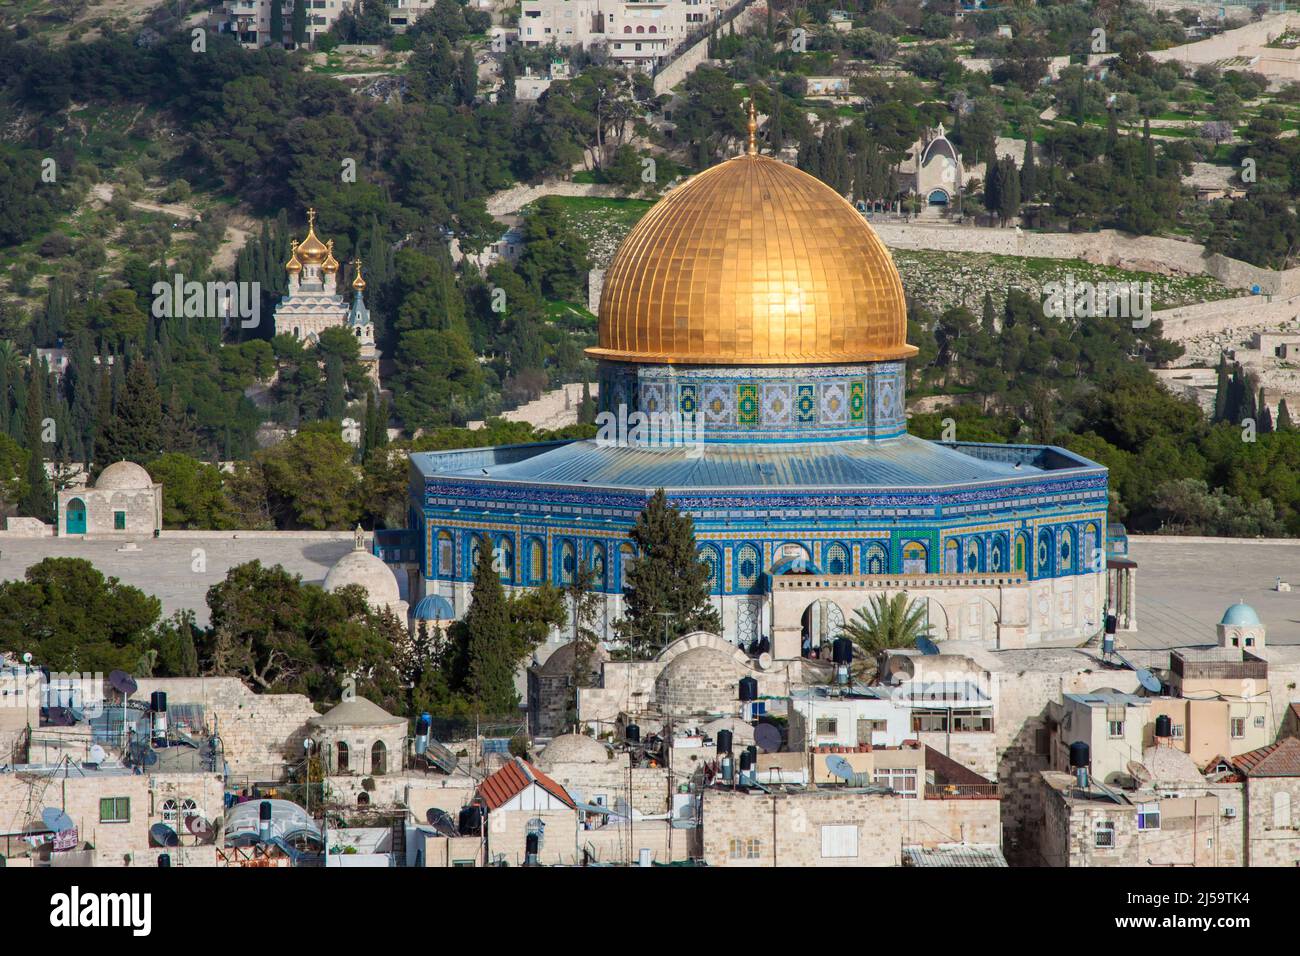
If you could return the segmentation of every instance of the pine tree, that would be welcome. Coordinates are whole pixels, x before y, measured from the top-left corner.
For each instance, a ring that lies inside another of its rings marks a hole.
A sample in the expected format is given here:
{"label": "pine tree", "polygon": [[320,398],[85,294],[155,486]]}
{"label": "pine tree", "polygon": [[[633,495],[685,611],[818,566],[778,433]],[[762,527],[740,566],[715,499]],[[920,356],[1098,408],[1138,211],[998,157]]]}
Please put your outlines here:
{"label": "pine tree", "polygon": [[33,354],[29,370],[25,409],[24,443],[28,452],[28,463],[25,475],[25,486],[23,495],[19,503],[19,510],[22,515],[48,522],[53,520],[53,496],[45,468],[43,394],[44,388],[45,364]]}
{"label": "pine tree", "polygon": [[619,634],[638,655],[647,657],[666,643],[698,629],[718,633],[722,624],[717,611],[710,601],[710,573],[697,552],[692,518],[669,504],[664,490],[659,488],[648,501],[629,536],[639,555],[626,574],[625,615],[615,626]]}
{"label": "pine tree", "polygon": [[100,470],[115,461],[128,460],[143,465],[153,460],[160,451],[163,432],[163,416],[161,399],[148,365],[138,358],[130,367],[122,391],[96,451],[96,464]]}
{"label": "pine tree", "polygon": [[468,691],[482,713],[503,714],[513,711],[518,701],[513,679],[517,662],[513,657],[512,623],[504,591],[494,564],[492,546],[485,540],[479,549],[473,575],[474,587],[470,606],[463,621],[468,655]]}

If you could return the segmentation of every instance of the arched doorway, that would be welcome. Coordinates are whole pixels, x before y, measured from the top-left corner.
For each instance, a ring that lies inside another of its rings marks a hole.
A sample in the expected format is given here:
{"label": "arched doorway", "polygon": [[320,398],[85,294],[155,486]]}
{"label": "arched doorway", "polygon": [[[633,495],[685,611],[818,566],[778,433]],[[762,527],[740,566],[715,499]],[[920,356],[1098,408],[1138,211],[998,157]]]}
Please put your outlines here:
{"label": "arched doorway", "polygon": [[371,762],[371,773],[374,775],[382,775],[386,773],[386,747],[383,741],[376,741],[372,747]]}
{"label": "arched doorway", "polygon": [[346,742],[338,741],[336,751],[336,772],[340,773],[344,773],[348,772],[349,754],[349,749]]}
{"label": "arched doorway", "polygon": [[828,657],[830,645],[843,631],[844,623],[843,611],[833,601],[823,599],[810,604],[805,610],[801,618],[801,648],[805,657],[815,652],[820,657]]}
{"label": "arched doorway", "polygon": [[940,188],[936,188],[929,193],[927,200],[929,206],[946,207],[950,202],[950,197],[947,191]]}
{"label": "arched doorway", "polygon": [[87,516],[84,502],[78,498],[73,498],[67,504],[65,514],[65,525],[66,533],[70,535],[77,534],[85,534],[87,529]]}

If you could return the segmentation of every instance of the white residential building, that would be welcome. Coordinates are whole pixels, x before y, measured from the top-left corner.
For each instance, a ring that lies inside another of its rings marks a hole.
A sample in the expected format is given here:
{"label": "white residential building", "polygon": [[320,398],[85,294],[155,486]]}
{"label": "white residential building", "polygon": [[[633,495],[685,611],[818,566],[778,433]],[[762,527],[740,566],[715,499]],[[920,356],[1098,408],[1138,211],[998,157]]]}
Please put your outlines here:
{"label": "white residential building", "polygon": [[[256,48],[272,44],[270,21],[273,2],[280,2],[283,19],[282,41],[288,47],[292,47],[293,0],[223,0],[222,13],[218,15],[220,32],[235,34],[242,46]],[[328,32],[344,9],[352,8],[354,0],[306,0],[306,32],[308,45],[314,46],[317,37]]]}
{"label": "white residential building", "polygon": [[528,47],[543,47],[553,43],[560,48],[604,46],[610,57],[621,65],[650,71],[690,36],[714,20],[721,13],[722,5],[714,0],[522,0],[518,40]]}

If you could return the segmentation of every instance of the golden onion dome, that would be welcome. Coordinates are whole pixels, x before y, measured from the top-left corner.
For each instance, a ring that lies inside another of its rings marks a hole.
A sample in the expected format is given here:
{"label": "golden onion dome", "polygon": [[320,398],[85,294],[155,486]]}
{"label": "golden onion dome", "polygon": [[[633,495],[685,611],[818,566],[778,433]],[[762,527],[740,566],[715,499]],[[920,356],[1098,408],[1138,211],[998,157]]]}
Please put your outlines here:
{"label": "golden onion dome", "polygon": [[314,224],[316,217],[315,209],[308,209],[308,216],[309,226],[307,235],[301,243],[296,247],[295,256],[303,265],[322,265],[330,255],[330,248],[317,237],[314,231]]}
{"label": "golden onion dome", "polygon": [[297,240],[291,240],[291,257],[285,265],[286,271],[290,273],[295,273],[300,272],[302,268],[302,264],[297,257],[297,251],[298,245]]}
{"label": "golden onion dome", "polygon": [[334,243],[332,239],[327,242],[327,255],[321,267],[323,272],[328,273],[338,272],[339,263],[333,254],[333,247]]}
{"label": "golden onion dome", "polygon": [[354,276],[351,282],[351,288],[356,291],[363,291],[367,284],[362,276],[361,269],[362,262],[359,258],[354,261]]}
{"label": "golden onion dome", "polygon": [[624,239],[607,271],[600,302],[598,347],[586,350],[593,358],[665,364],[776,365],[862,362],[908,358],[919,351],[906,343],[906,308],[901,281],[890,254],[860,213],[829,186],[788,164],[750,152],[706,170],[674,190],[646,214]]}

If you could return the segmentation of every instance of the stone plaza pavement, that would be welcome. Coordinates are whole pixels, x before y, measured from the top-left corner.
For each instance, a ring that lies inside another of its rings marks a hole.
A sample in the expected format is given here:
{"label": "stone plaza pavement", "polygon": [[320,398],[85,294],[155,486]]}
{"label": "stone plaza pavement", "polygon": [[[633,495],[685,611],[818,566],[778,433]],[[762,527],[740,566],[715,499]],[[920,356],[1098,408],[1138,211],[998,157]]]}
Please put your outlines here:
{"label": "stone plaza pavement", "polygon": [[[1137,650],[1214,643],[1216,625],[1226,607],[1241,600],[1255,607],[1268,629],[1268,643],[1300,645],[1300,540],[1284,541],[1131,536],[1131,557],[1138,562],[1138,632],[1122,635],[1122,645]],[[91,561],[100,570],[162,599],[164,617],[183,607],[194,609],[199,624],[207,624],[206,591],[236,565],[256,558],[268,565],[277,563],[311,583],[320,583],[331,566],[352,548],[352,532],[165,532],[160,539],[137,538],[137,553],[118,550],[131,539],[28,538],[0,536],[0,581],[22,577],[27,567],[49,556],[81,557]],[[1296,589],[1282,594],[1272,589],[1279,575]],[[196,549],[202,550],[203,570],[195,570]],[[399,587],[406,598],[405,575],[399,575]]]}
{"label": "stone plaza pavement", "polygon": [[[205,599],[208,588],[224,579],[229,568],[256,559],[267,565],[279,564],[309,583],[321,583],[333,563],[353,549],[353,532],[164,532],[160,538],[29,538],[0,536],[0,580],[21,579],[28,567],[48,557],[71,557],[88,559],[98,570],[161,599],[164,618],[181,609],[194,609],[197,622],[205,626],[210,619]],[[132,552],[118,550],[133,541],[140,550]]]}
{"label": "stone plaza pavement", "polygon": [[[1137,632],[1121,635],[1124,645],[1133,648],[1161,648],[1214,643],[1215,627],[1227,607],[1241,600],[1255,608],[1267,629],[1266,641],[1271,645],[1300,645],[1300,539],[1264,540],[1130,536],[1130,557],[1137,562]],[[1278,576],[1295,588],[1290,593],[1273,590]]]}

